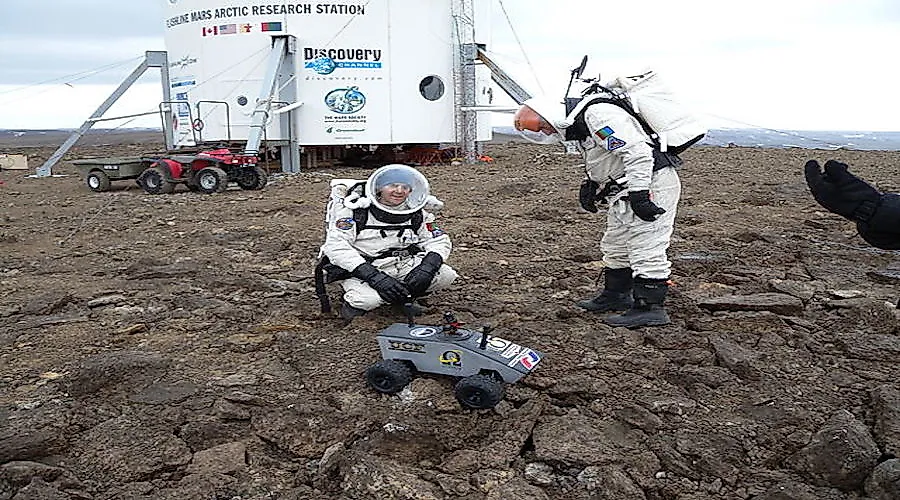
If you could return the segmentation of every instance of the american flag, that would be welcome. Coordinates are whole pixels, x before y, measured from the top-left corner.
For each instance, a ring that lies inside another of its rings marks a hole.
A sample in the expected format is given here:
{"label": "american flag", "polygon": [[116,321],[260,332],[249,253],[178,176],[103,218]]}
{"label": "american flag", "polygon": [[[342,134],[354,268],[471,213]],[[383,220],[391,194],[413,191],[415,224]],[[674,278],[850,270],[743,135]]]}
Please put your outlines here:
{"label": "american flag", "polygon": [[534,351],[529,350],[520,356],[519,360],[524,367],[529,370],[533,369],[534,367],[541,359]]}
{"label": "american flag", "polygon": [[222,35],[231,34],[237,34],[237,24],[229,24],[227,25],[222,25],[218,27],[218,34]]}

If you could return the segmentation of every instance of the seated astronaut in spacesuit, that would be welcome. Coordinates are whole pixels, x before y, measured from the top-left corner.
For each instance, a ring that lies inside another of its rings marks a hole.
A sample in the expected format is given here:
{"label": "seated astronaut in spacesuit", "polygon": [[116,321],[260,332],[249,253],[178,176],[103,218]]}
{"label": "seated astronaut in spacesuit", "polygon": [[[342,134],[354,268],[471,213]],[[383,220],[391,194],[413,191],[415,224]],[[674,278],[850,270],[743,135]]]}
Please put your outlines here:
{"label": "seated astronaut in spacesuit", "polygon": [[345,197],[334,200],[325,242],[321,252],[331,265],[345,271],[340,282],[344,291],[341,316],[348,321],[384,304],[407,304],[418,298],[449,286],[459,275],[444,262],[452,251],[451,237],[436,225],[434,214],[425,210],[427,204],[442,204],[431,195],[428,181],[419,171],[406,165],[392,164],[377,169],[365,183],[364,196],[354,196],[351,189]]}

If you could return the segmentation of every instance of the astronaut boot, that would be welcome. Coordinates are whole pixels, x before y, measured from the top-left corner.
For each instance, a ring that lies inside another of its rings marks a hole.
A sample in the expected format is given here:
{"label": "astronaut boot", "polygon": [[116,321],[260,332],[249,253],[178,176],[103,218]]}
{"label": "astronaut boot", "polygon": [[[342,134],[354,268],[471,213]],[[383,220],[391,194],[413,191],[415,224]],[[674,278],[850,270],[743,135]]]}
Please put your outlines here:
{"label": "astronaut boot", "polygon": [[653,279],[638,277],[634,279],[634,289],[633,293],[634,303],[632,307],[623,313],[609,316],[604,320],[606,324],[616,327],[636,328],[646,326],[659,326],[669,324],[670,319],[663,305],[668,288],[667,279]]}
{"label": "astronaut boot", "polygon": [[580,300],[575,305],[589,311],[600,313],[620,311],[628,310],[633,304],[632,293],[633,281],[631,268],[626,268],[612,269],[608,268],[603,271],[604,277],[604,288],[599,295],[591,299]]}
{"label": "astronaut boot", "polygon": [[340,313],[341,318],[347,323],[351,322],[355,318],[363,315],[368,311],[356,308],[350,305],[346,301],[342,305]]}

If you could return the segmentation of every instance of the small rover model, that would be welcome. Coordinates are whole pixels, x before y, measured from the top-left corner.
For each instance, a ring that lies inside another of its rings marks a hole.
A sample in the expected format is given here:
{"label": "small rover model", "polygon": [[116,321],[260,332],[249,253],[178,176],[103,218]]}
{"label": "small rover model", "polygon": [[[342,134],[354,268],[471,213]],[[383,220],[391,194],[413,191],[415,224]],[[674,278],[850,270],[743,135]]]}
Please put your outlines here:
{"label": "small rover model", "polygon": [[540,352],[499,337],[489,335],[491,328],[485,327],[480,331],[462,329],[452,313],[444,313],[444,326],[417,325],[413,322],[392,324],[377,335],[383,360],[377,362],[368,368],[365,374],[367,382],[376,391],[387,394],[398,393],[409,384],[416,373],[427,373],[450,376],[458,379],[454,388],[456,398],[463,407],[470,409],[491,409],[503,399],[506,384],[514,383],[532,371],[544,357]]}

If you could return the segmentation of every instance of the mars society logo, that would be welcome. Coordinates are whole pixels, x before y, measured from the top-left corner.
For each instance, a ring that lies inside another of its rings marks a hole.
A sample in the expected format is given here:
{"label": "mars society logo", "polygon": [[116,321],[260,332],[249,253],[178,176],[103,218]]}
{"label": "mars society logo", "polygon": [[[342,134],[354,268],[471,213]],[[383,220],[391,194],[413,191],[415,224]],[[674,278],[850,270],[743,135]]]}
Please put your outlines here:
{"label": "mars society logo", "polygon": [[355,86],[335,89],[326,94],[324,101],[330,111],[340,114],[351,114],[359,111],[365,106],[366,100],[365,95]]}

